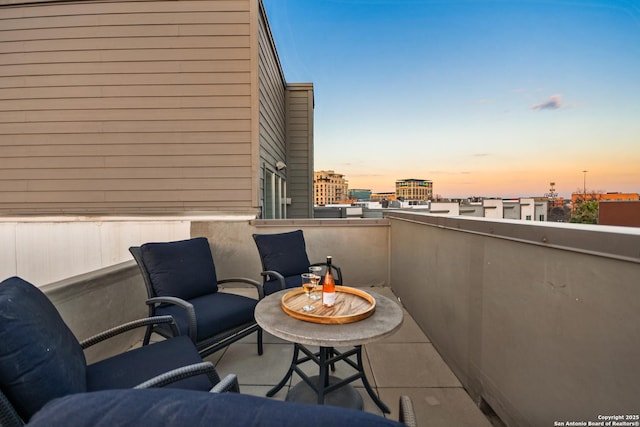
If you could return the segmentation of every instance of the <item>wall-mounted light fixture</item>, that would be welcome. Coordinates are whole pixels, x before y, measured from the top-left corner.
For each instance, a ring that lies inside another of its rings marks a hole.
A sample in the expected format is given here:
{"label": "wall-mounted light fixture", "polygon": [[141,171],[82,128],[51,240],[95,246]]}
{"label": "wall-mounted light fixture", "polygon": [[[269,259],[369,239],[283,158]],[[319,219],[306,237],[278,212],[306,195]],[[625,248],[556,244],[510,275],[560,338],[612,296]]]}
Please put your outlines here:
{"label": "wall-mounted light fixture", "polygon": [[276,163],[276,168],[278,171],[282,170],[286,168],[286,164],[284,162],[280,161],[279,161],[277,162]]}

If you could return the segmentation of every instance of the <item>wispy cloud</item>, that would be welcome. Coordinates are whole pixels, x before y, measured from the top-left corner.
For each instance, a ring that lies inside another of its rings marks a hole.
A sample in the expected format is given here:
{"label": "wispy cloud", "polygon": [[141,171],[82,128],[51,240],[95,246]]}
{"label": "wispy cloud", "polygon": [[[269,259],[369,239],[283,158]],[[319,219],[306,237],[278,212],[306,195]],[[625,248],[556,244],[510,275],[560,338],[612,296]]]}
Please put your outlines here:
{"label": "wispy cloud", "polygon": [[556,110],[564,107],[565,106],[562,102],[561,95],[557,94],[551,96],[548,100],[540,103],[537,103],[531,106],[531,109],[536,110]]}

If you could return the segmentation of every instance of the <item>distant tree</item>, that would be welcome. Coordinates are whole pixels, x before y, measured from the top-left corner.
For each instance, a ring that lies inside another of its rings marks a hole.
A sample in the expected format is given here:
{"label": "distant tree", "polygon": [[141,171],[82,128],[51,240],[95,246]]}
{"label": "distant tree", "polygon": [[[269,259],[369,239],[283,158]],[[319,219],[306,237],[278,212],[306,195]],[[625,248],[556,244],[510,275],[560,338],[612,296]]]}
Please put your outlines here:
{"label": "distant tree", "polygon": [[548,214],[547,221],[554,222],[568,222],[571,216],[569,207],[564,206],[560,207],[559,205],[554,207],[550,208]]}
{"label": "distant tree", "polygon": [[580,203],[576,206],[571,215],[570,222],[575,223],[598,224],[598,201],[594,200],[589,200]]}

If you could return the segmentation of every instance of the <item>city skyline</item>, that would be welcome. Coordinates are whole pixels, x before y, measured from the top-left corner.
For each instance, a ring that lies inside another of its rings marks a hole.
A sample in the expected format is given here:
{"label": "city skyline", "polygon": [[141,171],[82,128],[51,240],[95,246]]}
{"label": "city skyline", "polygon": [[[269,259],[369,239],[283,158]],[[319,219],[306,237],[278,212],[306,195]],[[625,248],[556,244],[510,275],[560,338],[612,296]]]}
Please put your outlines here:
{"label": "city skyline", "polygon": [[[631,194],[636,196],[640,194],[639,192],[602,192],[586,189],[586,171],[582,171],[584,176],[583,183],[583,188],[578,188],[566,197],[557,193],[555,186],[555,182],[550,182],[547,191],[541,194],[523,195],[508,197],[497,197],[507,199],[515,199],[535,197],[546,197],[550,199],[554,199],[570,201],[576,196],[580,197],[584,194],[588,197],[598,197],[604,195],[610,196]],[[332,170],[324,170],[320,171],[316,170],[313,175],[328,173],[342,177],[346,185],[348,192],[355,191],[367,191],[373,194],[384,194],[393,193],[397,194],[397,184],[401,181],[425,181],[433,183],[432,180],[413,177],[409,178],[400,178],[394,181],[394,188],[387,191],[374,191],[367,187],[354,187],[349,184],[348,176],[342,174],[338,171]],[[433,193],[433,200],[441,199],[446,200],[450,199],[455,200],[473,198],[495,198],[481,194],[471,195],[464,197],[445,197],[439,194]],[[617,200],[613,198],[608,198],[611,200]],[[314,185],[316,179],[314,177]],[[422,198],[417,199],[422,200]]]}
{"label": "city skyline", "polygon": [[632,2],[592,0],[580,3],[563,1],[433,0],[264,0],[269,20],[287,82],[313,82],[315,94],[315,170],[334,170],[347,176],[351,188],[369,188],[375,192],[392,191],[396,179],[415,178],[434,181],[434,193],[449,198],[476,196],[512,197],[544,195],[553,181],[560,196],[566,197],[583,187],[586,169],[586,190],[602,192],[640,192],[640,83],[640,8]]}

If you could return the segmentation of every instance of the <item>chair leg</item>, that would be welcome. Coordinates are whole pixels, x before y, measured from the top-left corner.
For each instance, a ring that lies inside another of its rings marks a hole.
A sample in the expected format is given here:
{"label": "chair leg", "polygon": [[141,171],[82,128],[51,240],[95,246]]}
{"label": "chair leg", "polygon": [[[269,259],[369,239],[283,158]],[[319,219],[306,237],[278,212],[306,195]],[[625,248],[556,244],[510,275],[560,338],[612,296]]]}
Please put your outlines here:
{"label": "chair leg", "polygon": [[[335,352],[333,347],[330,347],[328,353],[329,351],[329,358],[332,358],[337,355]],[[336,368],[335,367],[335,363],[331,363],[330,366],[332,372],[335,372]]]}
{"label": "chair leg", "polygon": [[263,332],[262,328],[259,327],[257,331],[257,338],[258,354],[261,355],[263,354]]}
{"label": "chair leg", "polygon": [[145,346],[149,344],[150,339],[152,332],[153,325],[149,325],[148,327],[147,325],[146,331],[144,336],[142,345]]}

